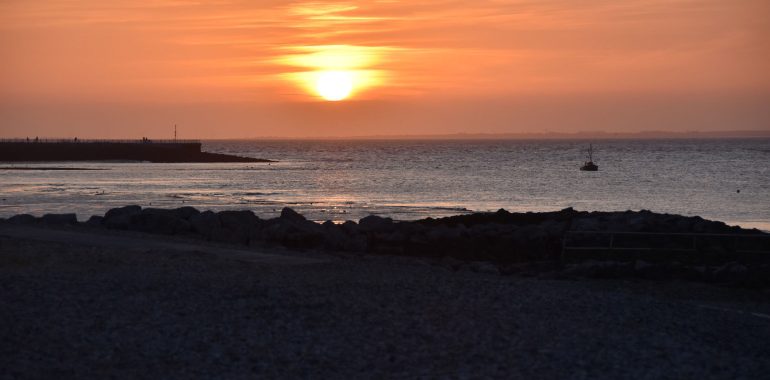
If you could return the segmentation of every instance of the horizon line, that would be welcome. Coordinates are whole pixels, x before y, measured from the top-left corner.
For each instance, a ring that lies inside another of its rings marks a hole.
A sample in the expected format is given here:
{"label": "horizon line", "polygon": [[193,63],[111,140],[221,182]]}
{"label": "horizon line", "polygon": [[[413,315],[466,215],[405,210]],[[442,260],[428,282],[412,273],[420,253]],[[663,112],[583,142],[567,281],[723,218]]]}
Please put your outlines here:
{"label": "horizon line", "polygon": [[[464,132],[440,134],[433,134],[353,135],[309,136],[283,136],[277,135],[242,137],[200,138],[188,137],[178,140],[196,140],[207,141],[230,140],[504,140],[571,139],[575,140],[598,139],[626,139],[630,138],[643,139],[676,139],[697,138],[706,139],[729,138],[770,138],[770,129],[766,130],[757,130],[685,131],[668,131],[654,130],[630,132],[585,131],[573,132],[531,132],[509,133],[470,133]],[[53,137],[43,137],[35,136],[44,139],[102,139],[89,136]],[[150,140],[175,140],[172,138],[157,137]],[[27,137],[12,137],[8,136],[1,139],[23,139]],[[104,139],[116,139],[114,137]],[[142,138],[134,138],[138,141]]]}

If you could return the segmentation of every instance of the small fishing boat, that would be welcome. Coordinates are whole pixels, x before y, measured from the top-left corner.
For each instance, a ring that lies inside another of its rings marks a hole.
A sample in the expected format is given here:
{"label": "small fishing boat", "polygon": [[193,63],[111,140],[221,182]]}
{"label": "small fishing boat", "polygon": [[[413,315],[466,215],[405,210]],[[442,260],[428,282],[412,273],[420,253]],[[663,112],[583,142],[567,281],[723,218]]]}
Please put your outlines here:
{"label": "small fishing boat", "polygon": [[592,145],[589,145],[588,156],[588,161],[584,162],[584,163],[580,168],[581,171],[598,171],[598,165],[594,164],[592,160]]}

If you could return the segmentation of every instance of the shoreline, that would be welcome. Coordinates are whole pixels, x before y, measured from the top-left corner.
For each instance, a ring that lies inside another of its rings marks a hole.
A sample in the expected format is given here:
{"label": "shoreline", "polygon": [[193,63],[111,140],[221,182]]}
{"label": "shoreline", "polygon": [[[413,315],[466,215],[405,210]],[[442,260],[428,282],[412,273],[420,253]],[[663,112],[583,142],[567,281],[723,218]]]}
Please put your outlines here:
{"label": "shoreline", "polygon": [[82,229],[97,234],[113,231],[133,231],[196,241],[229,244],[242,247],[271,246],[303,251],[317,251],[350,254],[390,255],[431,259],[453,268],[472,266],[500,274],[545,273],[554,276],[573,276],[664,279],[682,279],[760,288],[770,287],[770,234],[754,229],[746,229],[696,217],[654,213],[649,211],[601,212],[576,211],[570,208],[558,211],[537,213],[512,213],[502,210],[492,213],[473,213],[440,218],[428,218],[411,221],[399,221],[371,215],[356,221],[315,223],[289,208],[283,208],[280,217],[263,220],[250,211],[200,211],[192,207],[165,209],[126,206],[109,210],[104,216],[92,216],[87,222],[78,222],[76,214],[47,214],[39,217],[23,214],[0,221],[0,227],[7,229],[28,226],[44,228],[62,226]]}
{"label": "shoreline", "polygon": [[[374,215],[385,218],[389,218],[397,222],[413,222],[428,218],[438,219],[460,215],[487,214],[495,212],[490,210],[485,211],[456,206],[438,206],[417,204],[411,206],[417,210],[410,213],[400,210],[393,214],[402,215],[401,219],[388,214],[388,207],[395,207],[391,205],[377,207],[376,211],[364,215]],[[705,220],[718,221],[729,227],[736,227],[746,230],[757,230],[761,232],[770,234],[770,221],[723,219],[712,219],[693,214],[677,214],[639,209],[632,210],[598,210],[586,212],[604,213],[608,214],[630,212],[649,212],[660,215],[670,215],[687,218],[701,218]],[[144,209],[174,209],[182,207],[190,207],[204,211],[208,205],[208,211],[216,212],[229,211],[245,211],[250,209],[239,209],[216,204],[212,205],[199,204],[182,196],[170,195],[166,198],[177,199],[187,202],[172,203],[165,199],[144,204],[130,203],[132,205],[138,205]],[[306,215],[312,213],[312,217],[305,216],[307,220],[320,224],[330,220],[336,224],[342,224],[350,219],[355,221],[358,214],[336,213],[320,213],[311,208],[296,212]],[[5,204],[9,198],[2,198],[0,202],[0,208],[15,208],[17,213],[0,213],[0,219],[8,219],[16,215],[26,214],[39,218],[46,214],[52,214],[61,213],[62,207],[56,207],[57,211],[47,211],[37,210],[29,212],[19,212],[20,204]],[[78,222],[87,222],[90,217],[104,215],[110,208],[100,208],[88,207],[89,212],[84,212],[64,210],[66,214],[75,214]],[[263,208],[251,208],[252,212],[258,217],[264,220],[279,217],[282,208],[295,206],[291,205],[269,209]],[[557,212],[564,209],[556,208],[542,210],[535,210],[509,211],[513,214],[532,214]],[[102,168],[78,168],[72,170],[90,170],[109,171],[114,169]],[[313,202],[303,202],[313,207]],[[111,207],[124,207],[119,204]],[[98,191],[95,195],[101,195]]]}

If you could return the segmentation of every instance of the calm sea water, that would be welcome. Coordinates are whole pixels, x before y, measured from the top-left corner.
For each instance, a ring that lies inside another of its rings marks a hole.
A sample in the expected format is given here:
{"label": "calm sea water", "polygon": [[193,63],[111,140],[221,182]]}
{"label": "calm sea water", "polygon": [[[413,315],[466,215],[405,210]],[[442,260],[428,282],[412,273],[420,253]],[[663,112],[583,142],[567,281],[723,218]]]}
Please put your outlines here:
{"label": "calm sea water", "polygon": [[271,164],[168,164],[99,162],[79,163],[0,163],[1,167],[67,167],[105,170],[79,171],[0,170],[0,215],[76,212],[81,220],[118,206],[137,204],[147,207],[174,207],[188,205],[204,209],[249,209],[263,217],[274,217],[283,206],[290,206],[315,220],[354,220],[369,214],[387,215],[401,220],[504,208],[513,211],[544,211],[573,207],[580,210],[640,210],[693,215],[770,230],[770,139],[746,140],[610,140],[594,142],[594,159],[601,169],[597,172],[579,172],[588,143],[581,141],[205,141],[203,150],[279,160]]}

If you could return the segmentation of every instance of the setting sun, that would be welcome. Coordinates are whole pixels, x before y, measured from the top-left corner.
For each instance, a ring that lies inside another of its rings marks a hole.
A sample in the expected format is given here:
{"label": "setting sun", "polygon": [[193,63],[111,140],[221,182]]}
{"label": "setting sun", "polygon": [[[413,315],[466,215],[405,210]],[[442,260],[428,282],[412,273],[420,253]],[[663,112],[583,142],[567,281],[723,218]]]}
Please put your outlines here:
{"label": "setting sun", "polygon": [[337,101],[342,100],[348,97],[352,91],[354,86],[352,73],[345,71],[324,71],[319,74],[316,82],[315,89],[322,98],[329,101]]}
{"label": "setting sun", "polygon": [[655,377],[770,379],[770,322],[770,0],[208,0],[0,0],[0,348],[2,373],[23,379],[61,372],[65,377],[208,378],[377,378],[514,377],[628,379]]}

